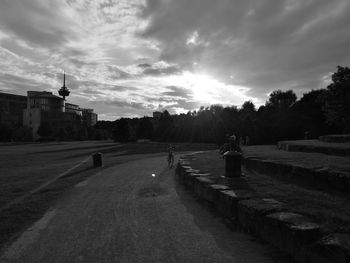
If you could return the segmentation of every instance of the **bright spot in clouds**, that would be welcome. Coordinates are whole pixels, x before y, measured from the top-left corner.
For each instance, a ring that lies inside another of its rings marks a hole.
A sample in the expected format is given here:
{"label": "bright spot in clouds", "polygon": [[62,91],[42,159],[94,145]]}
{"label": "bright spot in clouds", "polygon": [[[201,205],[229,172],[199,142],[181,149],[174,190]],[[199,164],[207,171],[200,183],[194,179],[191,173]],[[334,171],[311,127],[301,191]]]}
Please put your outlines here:
{"label": "bright spot in clouds", "polygon": [[155,174],[153,172],[152,177],[155,177]]}
{"label": "bright spot in clouds", "polygon": [[[193,93],[193,98],[198,101],[205,105],[214,104],[229,104],[230,102],[234,102],[239,104],[242,101],[248,100],[252,98],[244,95],[249,89],[241,86],[225,84],[210,76],[202,74],[197,74],[186,71],[182,75],[169,77],[170,79],[170,83],[173,83],[178,86],[184,87],[188,87]],[[257,99],[253,98],[254,103],[255,102],[259,102]]]}

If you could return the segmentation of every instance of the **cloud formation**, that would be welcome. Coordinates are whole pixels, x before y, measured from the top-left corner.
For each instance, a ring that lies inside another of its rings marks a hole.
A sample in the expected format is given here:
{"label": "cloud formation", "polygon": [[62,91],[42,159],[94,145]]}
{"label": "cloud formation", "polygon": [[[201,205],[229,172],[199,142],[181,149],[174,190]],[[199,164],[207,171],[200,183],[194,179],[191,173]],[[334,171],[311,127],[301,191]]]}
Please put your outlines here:
{"label": "cloud formation", "polygon": [[324,0],[315,1],[283,0],[279,1],[265,0],[250,0],[246,1],[232,0],[213,1],[209,0],[183,0],[169,1],[148,0],[142,16],[150,19],[149,25],[144,32],[144,36],[157,39],[162,50],[161,57],[169,62],[177,63],[186,67],[196,62],[198,71],[207,73],[229,83],[250,87],[249,94],[260,97],[274,89],[279,88],[284,89],[293,88],[303,92],[318,87],[322,84],[322,77],[335,69],[336,65],[348,65],[350,61],[347,49],[350,43],[350,30],[348,26],[350,22],[350,2],[345,0],[328,1]]}
{"label": "cloud formation", "polygon": [[123,116],[127,117],[151,115],[154,110],[167,109],[171,112],[185,112],[208,104],[240,105],[248,99],[259,105],[265,102],[269,93],[276,89],[294,89],[298,95],[313,89],[326,87],[331,72],[335,71],[337,65],[349,66],[348,47],[350,43],[350,2],[346,0],[327,1],[323,0],[249,0],[245,1],[233,0],[95,0],[33,0],[29,1],[15,0],[2,0],[0,6],[0,91],[24,95],[27,90],[49,90],[55,92],[62,86],[62,71],[67,71],[67,83],[72,92],[67,101],[86,107],[94,108],[100,117],[113,120]]}

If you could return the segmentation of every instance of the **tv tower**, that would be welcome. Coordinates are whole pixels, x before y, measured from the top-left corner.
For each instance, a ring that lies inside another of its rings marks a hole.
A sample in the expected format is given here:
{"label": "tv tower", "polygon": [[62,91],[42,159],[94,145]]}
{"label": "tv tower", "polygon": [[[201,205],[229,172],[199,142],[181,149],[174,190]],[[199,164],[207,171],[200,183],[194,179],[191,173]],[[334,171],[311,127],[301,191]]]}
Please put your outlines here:
{"label": "tv tower", "polygon": [[60,96],[62,96],[65,101],[65,97],[69,96],[70,92],[68,88],[65,85],[65,71],[64,73],[63,86],[60,88],[58,92]]}

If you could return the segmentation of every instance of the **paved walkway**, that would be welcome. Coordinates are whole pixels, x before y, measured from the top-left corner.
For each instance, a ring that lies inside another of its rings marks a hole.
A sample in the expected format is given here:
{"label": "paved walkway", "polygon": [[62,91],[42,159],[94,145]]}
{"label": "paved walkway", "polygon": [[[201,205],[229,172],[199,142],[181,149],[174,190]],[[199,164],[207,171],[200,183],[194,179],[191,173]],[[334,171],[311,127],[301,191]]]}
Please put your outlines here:
{"label": "paved walkway", "polygon": [[255,242],[247,235],[230,231],[222,222],[220,218],[198,203],[182,187],[177,185],[174,179],[174,169],[169,170],[166,166],[166,157],[158,157],[134,161],[106,169],[85,181],[80,183],[62,199],[58,204],[45,214],[43,218],[31,227],[0,256],[0,262],[65,262],[143,262],[188,262],[192,263],[199,262],[272,262],[267,249]]}

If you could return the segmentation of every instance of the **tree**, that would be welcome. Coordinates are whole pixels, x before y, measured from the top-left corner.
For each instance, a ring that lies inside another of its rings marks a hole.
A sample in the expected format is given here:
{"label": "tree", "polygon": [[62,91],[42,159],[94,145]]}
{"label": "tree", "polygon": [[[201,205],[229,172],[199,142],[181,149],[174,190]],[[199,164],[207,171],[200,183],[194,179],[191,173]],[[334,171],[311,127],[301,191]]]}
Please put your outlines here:
{"label": "tree", "polygon": [[78,137],[77,134],[77,128],[74,124],[74,127],[73,125],[69,125],[65,127],[65,131],[67,136],[67,139],[72,140],[76,139]]}
{"label": "tree", "polygon": [[87,140],[88,138],[88,128],[86,126],[82,125],[81,124],[78,128],[76,136],[77,141],[78,140]]}
{"label": "tree", "polygon": [[119,119],[120,120],[115,121],[115,125],[112,134],[112,138],[113,136],[114,141],[119,142],[126,142],[129,140],[131,133],[129,124],[127,119],[123,118]]}
{"label": "tree", "polygon": [[166,141],[171,140],[170,136],[172,133],[174,129],[174,124],[173,120],[171,116],[167,110],[165,110],[161,115],[158,122],[158,126],[155,134],[157,139],[161,141]]}
{"label": "tree", "polygon": [[294,104],[291,108],[291,117],[290,121],[294,124],[295,128],[295,133],[298,138],[303,138],[306,131],[310,133],[309,134],[310,138],[315,138],[321,135],[327,134],[333,132],[330,126],[327,125],[325,115],[323,111],[324,103],[322,99],[326,91],[324,88],[319,90],[313,90],[307,93],[303,94],[303,97]]}
{"label": "tree", "polygon": [[291,90],[286,91],[284,92],[280,90],[276,90],[271,93],[269,99],[266,106],[269,106],[274,108],[277,109],[285,110],[289,108],[297,99],[297,97],[295,93]]}
{"label": "tree", "polygon": [[67,134],[66,130],[62,127],[60,127],[54,134],[53,136],[56,140],[61,141],[66,139],[67,138]]}
{"label": "tree", "polygon": [[53,131],[50,123],[48,122],[42,122],[37,132],[38,135],[42,137],[49,137],[52,133]]}
{"label": "tree", "polygon": [[245,101],[242,106],[241,111],[245,113],[252,113],[256,111],[254,103],[251,101]]}
{"label": "tree", "polygon": [[325,104],[324,108],[326,119],[328,123],[339,127],[344,132],[350,132],[350,68],[338,66],[336,71],[332,76],[332,83],[327,87],[327,91],[324,97]]}
{"label": "tree", "polygon": [[13,134],[13,130],[9,125],[5,124],[0,124],[0,141],[4,142],[9,141],[11,141]]}
{"label": "tree", "polygon": [[23,127],[17,127],[14,132],[13,137],[14,140],[17,141],[32,141],[33,137],[32,136],[32,129],[27,127]]}
{"label": "tree", "polygon": [[149,139],[151,140],[153,136],[153,127],[152,123],[149,118],[145,117],[143,117],[140,121],[136,130],[136,135],[138,139]]}

